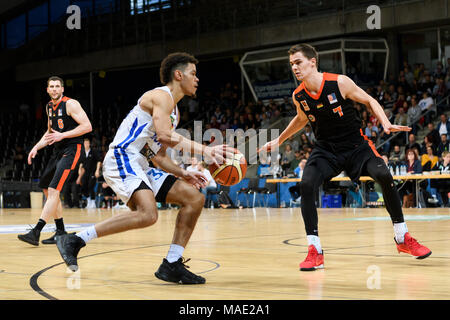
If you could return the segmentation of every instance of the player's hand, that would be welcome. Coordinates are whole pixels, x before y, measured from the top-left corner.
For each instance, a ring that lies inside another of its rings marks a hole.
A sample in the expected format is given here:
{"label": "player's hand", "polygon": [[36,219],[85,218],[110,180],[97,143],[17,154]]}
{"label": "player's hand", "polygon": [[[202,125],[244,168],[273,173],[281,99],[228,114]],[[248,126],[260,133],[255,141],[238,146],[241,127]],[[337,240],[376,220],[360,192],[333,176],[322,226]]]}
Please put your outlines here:
{"label": "player's hand", "polygon": [[392,132],[398,132],[403,131],[408,132],[412,130],[413,129],[407,126],[395,125],[388,123],[390,124],[384,125],[383,124],[384,131],[385,133],[389,134]]}
{"label": "player's hand", "polygon": [[191,171],[187,171],[185,170],[184,169],[182,178],[187,182],[194,186],[196,189],[205,188],[207,184],[207,179],[205,175],[200,172]]}
{"label": "player's hand", "polygon": [[273,140],[268,142],[263,146],[257,150],[257,153],[259,153],[263,151],[268,152],[269,152],[279,147],[279,138],[277,138]]}
{"label": "player's hand", "polygon": [[210,147],[206,147],[204,152],[207,163],[211,163],[211,162],[217,165],[221,165],[221,164],[225,163],[226,159],[231,159],[234,157],[234,153],[235,149],[227,145],[215,145],[217,146]]}
{"label": "player's hand", "polygon": [[54,131],[51,133],[46,133],[44,136],[45,141],[50,145],[51,145],[54,143],[61,141],[64,137],[63,133],[57,132],[58,131]]}
{"label": "player's hand", "polygon": [[34,159],[37,154],[37,150],[36,148],[32,148],[32,149],[29,154],[28,157],[28,164],[31,165],[32,163],[32,159]]}

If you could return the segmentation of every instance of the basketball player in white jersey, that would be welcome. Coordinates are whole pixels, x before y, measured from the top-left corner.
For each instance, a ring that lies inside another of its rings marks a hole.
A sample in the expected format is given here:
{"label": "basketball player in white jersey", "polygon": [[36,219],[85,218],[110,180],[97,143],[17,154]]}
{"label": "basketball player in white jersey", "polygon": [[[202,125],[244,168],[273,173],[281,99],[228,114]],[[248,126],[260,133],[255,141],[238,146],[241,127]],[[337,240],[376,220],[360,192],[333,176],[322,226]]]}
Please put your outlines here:
{"label": "basketball player in white jersey", "polygon": [[[56,237],[58,250],[66,264],[74,271],[78,270],[77,257],[80,249],[92,239],[133,229],[148,227],[157,221],[157,210],[154,190],[147,174],[150,170],[147,159],[141,152],[145,145],[160,158],[165,147],[179,149],[195,154],[201,154],[214,163],[223,163],[226,157],[233,157],[233,148],[223,145],[209,147],[185,138],[172,130],[173,113],[177,110],[176,105],[185,95],[192,96],[196,93],[199,80],[196,76],[196,65],[198,61],[191,55],[184,53],[172,53],[161,62],[160,76],[163,87],[156,88],[145,93],[121,124],[103,162],[105,181],[132,211],[118,214],[74,235],[64,235]],[[188,271],[181,255],[192,233],[204,202],[203,196],[196,196],[189,205],[181,209],[178,215],[172,245],[167,256],[172,262],[165,258],[157,273],[159,278],[167,281],[188,284],[198,284],[205,283],[205,279]],[[168,161],[160,161],[166,164],[165,170],[171,171],[197,188],[205,185],[204,175],[194,172],[188,172],[175,167]],[[186,192],[186,199],[197,190],[186,184],[178,184],[177,192]]]}

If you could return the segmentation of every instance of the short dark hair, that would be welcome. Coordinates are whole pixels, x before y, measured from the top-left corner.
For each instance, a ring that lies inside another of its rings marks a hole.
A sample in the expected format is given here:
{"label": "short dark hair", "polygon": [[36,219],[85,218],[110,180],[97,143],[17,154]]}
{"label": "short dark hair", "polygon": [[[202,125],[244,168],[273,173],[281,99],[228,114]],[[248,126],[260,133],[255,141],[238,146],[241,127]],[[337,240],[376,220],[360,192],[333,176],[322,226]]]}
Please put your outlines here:
{"label": "short dark hair", "polygon": [[61,85],[61,87],[64,87],[64,83],[63,79],[57,76],[52,76],[48,78],[47,82],[47,86],[48,86],[50,81],[59,81]]}
{"label": "short dark hair", "polygon": [[291,55],[295,54],[297,52],[301,52],[306,58],[310,59],[315,58],[316,60],[316,65],[318,66],[319,61],[319,57],[317,52],[316,49],[312,46],[308,44],[304,43],[300,44],[298,44],[293,46],[288,50],[288,54]]}
{"label": "short dark hair", "polygon": [[176,52],[170,54],[161,62],[160,73],[160,80],[163,85],[165,85],[173,80],[173,73],[176,69],[180,69],[184,70],[184,69],[188,63],[197,64],[198,60],[193,56],[187,53],[183,52]]}

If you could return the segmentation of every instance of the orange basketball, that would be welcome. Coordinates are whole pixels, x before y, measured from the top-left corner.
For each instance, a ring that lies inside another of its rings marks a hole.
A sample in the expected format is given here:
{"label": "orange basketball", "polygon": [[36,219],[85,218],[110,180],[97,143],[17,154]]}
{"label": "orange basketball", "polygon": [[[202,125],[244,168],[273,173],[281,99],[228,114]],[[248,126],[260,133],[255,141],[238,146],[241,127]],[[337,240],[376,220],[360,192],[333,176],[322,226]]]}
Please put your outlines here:
{"label": "orange basketball", "polygon": [[213,178],[217,183],[221,185],[228,186],[234,185],[240,182],[245,176],[247,168],[247,163],[245,158],[243,154],[238,150],[234,148],[234,154],[233,159],[227,158],[225,163],[218,166],[214,164],[209,165],[209,170]]}

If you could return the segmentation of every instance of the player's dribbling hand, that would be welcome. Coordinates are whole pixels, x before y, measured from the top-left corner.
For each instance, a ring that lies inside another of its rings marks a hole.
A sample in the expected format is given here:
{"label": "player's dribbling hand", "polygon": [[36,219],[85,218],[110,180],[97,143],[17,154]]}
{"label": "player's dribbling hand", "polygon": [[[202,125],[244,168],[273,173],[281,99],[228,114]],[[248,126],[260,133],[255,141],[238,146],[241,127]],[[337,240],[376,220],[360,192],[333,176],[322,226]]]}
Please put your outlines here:
{"label": "player's dribbling hand", "polygon": [[217,165],[220,165],[224,163],[225,163],[226,158],[231,159],[234,157],[234,153],[235,149],[227,145],[215,145],[217,146],[210,147],[206,147],[204,152],[207,159],[213,163]]}
{"label": "player's dribbling hand", "polygon": [[33,148],[30,152],[28,156],[28,164],[31,165],[32,163],[32,159],[34,159],[37,154],[37,149],[35,148]]}
{"label": "player's dribbling hand", "polygon": [[182,178],[187,182],[194,186],[196,189],[205,188],[207,184],[207,179],[205,175],[199,172],[189,171],[184,170]]}
{"label": "player's dribbling hand", "polygon": [[386,134],[390,134],[391,132],[395,132],[404,131],[408,132],[412,130],[413,129],[407,126],[396,125],[390,124],[388,124],[383,126],[384,131]]}

